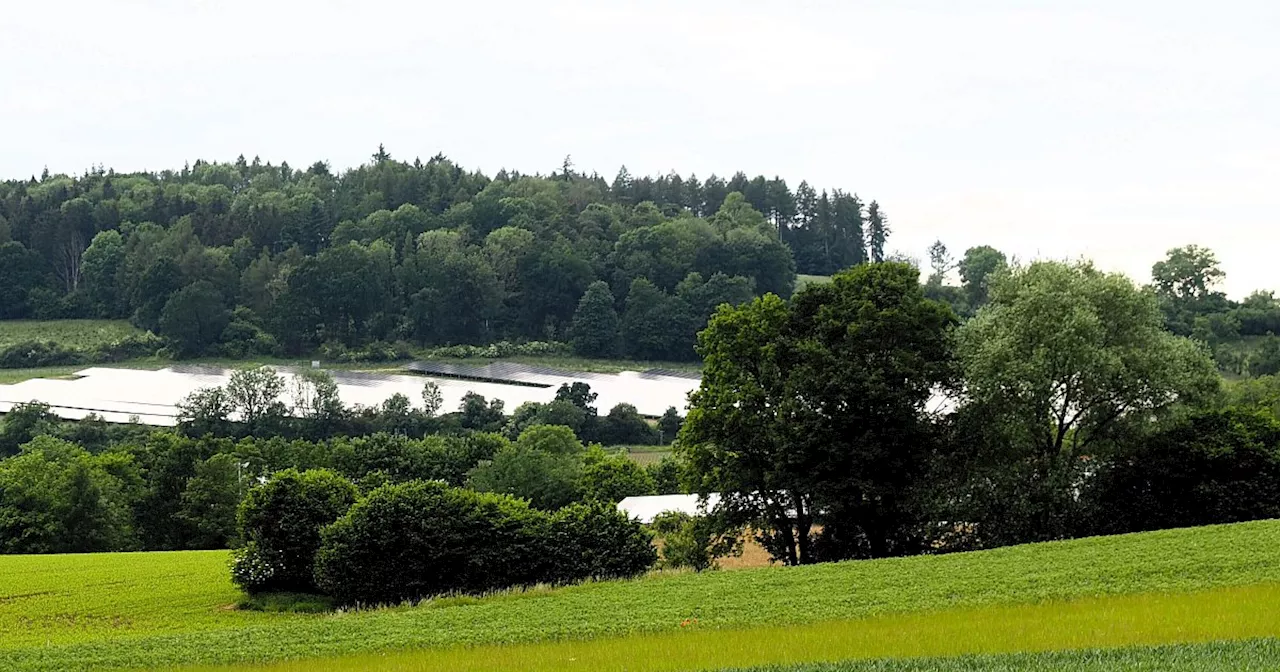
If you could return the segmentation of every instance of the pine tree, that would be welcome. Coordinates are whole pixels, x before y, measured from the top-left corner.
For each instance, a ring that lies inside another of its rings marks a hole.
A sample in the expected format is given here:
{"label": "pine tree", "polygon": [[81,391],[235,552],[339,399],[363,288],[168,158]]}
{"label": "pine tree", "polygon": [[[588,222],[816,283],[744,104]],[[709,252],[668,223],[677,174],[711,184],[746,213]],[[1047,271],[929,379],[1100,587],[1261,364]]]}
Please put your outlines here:
{"label": "pine tree", "polygon": [[877,202],[873,201],[868,207],[867,228],[867,240],[871,261],[879,263],[885,260],[885,244],[890,231],[886,220],[881,212]]}
{"label": "pine tree", "polygon": [[607,283],[599,280],[590,285],[580,300],[572,321],[572,347],[576,355],[592,357],[608,357],[616,354],[619,332],[619,318],[614,306],[614,298]]}

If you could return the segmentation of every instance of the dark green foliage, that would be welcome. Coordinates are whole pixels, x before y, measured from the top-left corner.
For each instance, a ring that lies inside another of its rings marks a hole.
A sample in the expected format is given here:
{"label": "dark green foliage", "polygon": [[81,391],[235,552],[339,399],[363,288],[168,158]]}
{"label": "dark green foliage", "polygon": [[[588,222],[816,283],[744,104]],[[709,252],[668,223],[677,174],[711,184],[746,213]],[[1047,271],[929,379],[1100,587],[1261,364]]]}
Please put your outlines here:
{"label": "dark green foliage", "polygon": [[238,551],[233,568],[233,579],[248,592],[314,592],[313,567],[320,544],[320,529],[343,516],[356,500],[358,491],[351,482],[331,471],[289,469],[273,475],[269,481],[250,490],[238,512],[239,533],[247,545]]}
{"label": "dark green foliage", "polygon": [[459,410],[459,419],[463,428],[481,431],[496,431],[500,429],[505,418],[503,400],[494,398],[490,403],[481,395],[469,391],[463,398]]}
{"label": "dark green foliage", "polygon": [[629,404],[618,404],[605,416],[598,421],[594,439],[605,445],[654,445],[660,442],[660,431],[648,423],[638,412],[635,407]]}
{"label": "dark green foliage", "polygon": [[60,420],[51,413],[49,405],[36,402],[15,405],[0,421],[0,458],[18,453],[21,446],[31,441],[37,436],[52,433]]}
{"label": "dark green foliage", "polygon": [[518,499],[451,488],[439,483],[413,482],[377,488],[323,532],[323,544],[316,558],[315,573],[318,587],[344,604],[393,604],[451,592],[477,593],[539,581],[547,563],[545,535],[547,520]]}
{"label": "dark green foliage", "polygon": [[572,346],[575,354],[590,357],[609,357],[617,353],[619,334],[619,318],[614,306],[614,298],[607,284],[601,280],[591,284],[583,296],[574,315],[572,330]]}
{"label": "dark green foliage", "polygon": [[1248,370],[1249,374],[1256,377],[1274,375],[1280,372],[1280,337],[1269,335],[1263,338],[1262,343],[1248,360]]}
{"label": "dark green foliage", "polygon": [[684,422],[684,418],[679,415],[679,411],[673,406],[668,408],[658,422],[658,426],[661,436],[661,442],[665,444],[673,442]]}
{"label": "dark green foliage", "polygon": [[0,294],[0,319],[10,319],[27,317],[29,313],[28,297],[32,289],[38,286],[41,275],[40,270],[42,259],[37,253],[29,250],[18,241],[0,242],[0,287],[5,288]]}
{"label": "dark green foliage", "polygon": [[224,304],[222,295],[211,283],[202,280],[179,290],[170,296],[162,309],[158,325],[160,334],[169,339],[180,356],[193,356],[203,353],[220,340],[229,323],[229,313]]}
{"label": "dark green foliage", "polygon": [[1266,414],[1230,410],[1197,414],[1146,437],[1132,453],[1103,460],[1096,480],[1091,486],[1095,529],[1103,534],[1211,524],[1280,517],[1280,421]]}
{"label": "dark green foliage", "polygon": [[660,495],[671,494],[681,494],[689,492],[684,483],[685,476],[683,462],[676,457],[669,455],[656,462],[646,466],[646,470],[653,479],[656,494]]}
{"label": "dark green foliage", "polygon": [[[613,183],[574,171],[543,178],[502,171],[492,177],[466,170],[442,156],[408,163],[380,151],[366,164],[336,175],[319,162],[304,172],[259,161],[198,162],[180,171],[125,174],[95,170],[81,176],[0,182],[0,318],[129,317],[145,329],[156,330],[172,294],[201,281],[211,284],[228,310],[248,312],[234,330],[213,336],[221,354],[299,354],[333,342],[357,353],[374,341],[442,347],[528,341],[575,341],[578,352],[607,357],[617,351],[608,307],[620,308],[591,286],[605,281],[619,300],[635,279],[644,278],[668,295],[692,272],[729,294],[679,297],[692,309],[672,326],[681,336],[661,339],[670,356],[692,358],[692,336],[719,301],[741,302],[741,291],[790,293],[796,271],[824,274],[865,261],[864,221],[880,221],[877,209],[840,190],[823,193],[820,201],[806,183],[794,194],[781,178],[700,179],[672,174],[651,178],[622,173]],[[181,345],[183,354],[205,350],[202,336]],[[274,341],[262,343],[243,327],[251,323]],[[176,316],[166,331],[178,334]],[[883,246],[884,226],[874,239]]]}
{"label": "dark green foliage", "polygon": [[177,515],[190,526],[192,533],[187,545],[191,548],[210,549],[219,549],[231,547],[237,539],[237,511],[246,492],[249,479],[237,457],[226,453],[218,453],[196,466],[181,495],[181,507]]}
{"label": "dark green foliage", "polygon": [[647,571],[657,559],[650,534],[610,503],[578,503],[565,507],[554,513],[551,518],[547,550],[550,565],[544,579],[557,583],[568,583],[589,579],[611,579],[632,577]]}
{"label": "dark green foliage", "polygon": [[1007,266],[1006,255],[990,246],[979,246],[967,250],[959,265],[959,272],[970,313],[974,312],[987,303],[992,275]]}
{"label": "dark green foliage", "polygon": [[452,488],[438,483],[413,482],[376,488],[341,518],[322,532],[323,542],[315,563],[316,582],[320,588],[343,604],[394,604],[449,593],[479,593],[535,583],[568,583],[591,578],[631,577],[648,569],[656,559],[647,532],[608,505],[572,505],[553,514],[542,513],[511,497]]}
{"label": "dark green foliage", "polygon": [[[721,505],[728,525],[754,525],[772,556],[792,565],[826,559],[904,554],[918,549],[917,521],[907,493],[920,476],[930,442],[930,427],[919,411],[934,389],[951,378],[950,332],[956,318],[947,307],[924,299],[916,270],[902,263],[862,265],[836,275],[830,285],[811,285],[788,302],[769,295],[737,309],[721,309],[700,337],[700,351],[706,361],[702,386],[693,395],[689,414],[676,445],[696,476],[699,492],[725,492]],[[822,524],[821,557],[813,545],[813,525]]]}

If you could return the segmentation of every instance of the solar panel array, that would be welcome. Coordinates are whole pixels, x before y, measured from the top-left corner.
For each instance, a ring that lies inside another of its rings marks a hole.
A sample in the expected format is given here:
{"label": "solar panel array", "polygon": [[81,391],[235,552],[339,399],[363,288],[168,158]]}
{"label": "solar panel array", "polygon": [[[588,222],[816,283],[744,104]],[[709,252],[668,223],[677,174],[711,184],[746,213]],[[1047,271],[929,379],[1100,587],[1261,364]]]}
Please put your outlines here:
{"label": "solar panel array", "polygon": [[[550,403],[560,385],[585,381],[598,396],[596,404],[602,414],[618,403],[630,403],[643,415],[658,417],[672,405],[684,413],[689,393],[699,385],[697,380],[684,377],[631,372],[616,374],[601,374],[508,364],[469,367],[422,362],[405,367],[418,375],[331,371],[342,400],[347,406],[377,406],[398,392],[419,406],[424,382],[429,379],[439,385],[445,410],[457,409],[468,392],[502,400],[508,413],[524,402]],[[67,419],[79,419],[93,413],[113,422],[126,422],[134,417],[143,424],[162,426],[176,425],[177,405],[188,395],[201,388],[226,385],[233,370],[194,364],[153,370],[89,367],[69,379],[34,379],[11,385],[0,385],[0,413],[7,412],[15,405],[36,400],[50,405],[53,413]],[[291,406],[291,394],[287,390],[280,400]],[[283,368],[278,370],[288,378],[297,371]]]}

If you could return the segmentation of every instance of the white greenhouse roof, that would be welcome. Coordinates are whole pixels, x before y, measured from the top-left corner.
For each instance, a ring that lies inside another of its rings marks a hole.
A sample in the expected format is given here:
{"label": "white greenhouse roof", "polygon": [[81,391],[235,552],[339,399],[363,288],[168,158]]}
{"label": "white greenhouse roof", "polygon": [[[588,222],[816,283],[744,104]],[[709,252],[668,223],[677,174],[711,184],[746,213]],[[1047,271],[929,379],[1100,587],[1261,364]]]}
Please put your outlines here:
{"label": "white greenhouse roof", "polygon": [[698,495],[694,494],[683,494],[648,496],[638,496],[628,497],[619,502],[618,509],[645,524],[651,523],[659,514],[670,512],[679,512],[694,516],[704,515],[719,503],[719,493],[709,493],[705,509],[700,505]]}

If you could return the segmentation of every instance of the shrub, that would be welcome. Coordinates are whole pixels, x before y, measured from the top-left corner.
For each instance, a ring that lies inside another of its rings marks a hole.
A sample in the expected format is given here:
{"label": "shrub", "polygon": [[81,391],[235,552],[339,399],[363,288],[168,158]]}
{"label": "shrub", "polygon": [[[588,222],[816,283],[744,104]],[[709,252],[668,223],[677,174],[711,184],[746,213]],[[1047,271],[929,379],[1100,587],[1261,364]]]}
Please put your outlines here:
{"label": "shrub", "polygon": [[580,481],[580,489],[586,499],[615,504],[629,496],[656,495],[656,487],[652,475],[636,462],[623,455],[608,455],[599,446],[593,445],[586,455]]}
{"label": "shrub", "polygon": [[1280,423],[1267,414],[1230,410],[1197,414],[1147,438],[1135,453],[1110,459],[1100,469],[1090,491],[1096,532],[1115,533],[1234,522],[1280,517]]}
{"label": "shrub", "polygon": [[329,470],[300,471],[289,469],[277,473],[263,485],[253,488],[242,503],[238,513],[239,532],[246,545],[233,557],[233,579],[248,592],[276,591],[299,592],[314,592],[313,569],[316,552],[320,544],[320,528],[341,517],[358,497],[358,490],[350,481]]}
{"label": "shrub", "polygon": [[724,532],[718,527],[716,518],[706,516],[694,516],[681,512],[665,512],[655,517],[650,527],[662,538],[661,567],[666,568],[690,568],[697,571],[716,568],[717,557],[740,555],[742,550],[741,537],[736,531]]}
{"label": "shrub", "polygon": [[316,560],[315,575],[320,588],[343,604],[393,604],[451,592],[478,593],[537,581],[545,562],[546,516],[530,509],[525,503],[510,497],[451,488],[439,482],[415,482],[379,487],[323,531],[323,543]]}
{"label": "shrub", "polygon": [[553,513],[550,526],[548,548],[552,562],[546,579],[554,583],[569,583],[589,579],[629,578],[647,571],[658,560],[650,533],[610,503],[595,502],[573,504]]}
{"label": "shrub", "polygon": [[23,341],[0,349],[0,368],[31,368],[82,364],[86,362],[85,356],[77,350],[63,346],[53,341]]}
{"label": "shrub", "polygon": [[654,445],[659,443],[662,435],[658,429],[650,425],[638,412],[634,405],[622,403],[612,408],[608,414],[600,420],[599,436],[601,442],[607,445]]}

